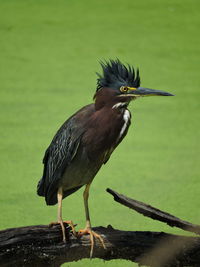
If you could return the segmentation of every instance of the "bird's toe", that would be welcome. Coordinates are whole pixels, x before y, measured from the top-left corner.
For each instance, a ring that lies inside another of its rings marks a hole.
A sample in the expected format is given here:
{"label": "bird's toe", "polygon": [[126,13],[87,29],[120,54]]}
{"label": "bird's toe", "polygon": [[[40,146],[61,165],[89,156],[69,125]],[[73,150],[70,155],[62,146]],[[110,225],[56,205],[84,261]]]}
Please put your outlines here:
{"label": "bird's toe", "polygon": [[91,259],[93,255],[94,245],[94,238],[100,239],[99,240],[105,250],[106,248],[106,247],[103,239],[101,235],[99,234],[98,234],[90,228],[84,228],[86,229],[82,229],[78,231],[78,237],[80,237],[84,235],[90,235],[91,248],[90,253],[90,257]]}

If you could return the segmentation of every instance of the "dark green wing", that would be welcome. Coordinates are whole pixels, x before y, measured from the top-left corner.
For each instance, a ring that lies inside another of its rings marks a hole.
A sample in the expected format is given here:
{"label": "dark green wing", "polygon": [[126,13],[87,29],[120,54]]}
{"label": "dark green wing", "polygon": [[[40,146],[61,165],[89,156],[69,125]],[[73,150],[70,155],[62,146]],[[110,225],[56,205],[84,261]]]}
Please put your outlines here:
{"label": "dark green wing", "polygon": [[84,129],[77,122],[75,117],[71,117],[63,124],[54,137],[50,145],[47,149],[43,160],[44,168],[43,175],[42,179],[38,182],[37,193],[41,196],[45,196],[46,202],[49,205],[53,205],[57,203],[56,193],[57,193],[59,181],[67,167],[73,159],[76,154],[77,150],[79,146]]}

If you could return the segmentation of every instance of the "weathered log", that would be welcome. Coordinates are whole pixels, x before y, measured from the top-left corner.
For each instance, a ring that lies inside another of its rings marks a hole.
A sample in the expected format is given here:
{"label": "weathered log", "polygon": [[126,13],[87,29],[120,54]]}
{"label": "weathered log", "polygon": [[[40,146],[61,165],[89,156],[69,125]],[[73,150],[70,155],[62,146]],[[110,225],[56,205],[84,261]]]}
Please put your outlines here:
{"label": "weathered log", "polygon": [[[122,231],[114,229],[109,225],[107,228],[101,227],[94,228],[95,231],[102,235],[107,249],[105,250],[100,243],[96,239],[93,257],[106,260],[117,259],[124,259],[154,267],[167,266],[165,267],[195,266],[200,266],[200,237],[194,237],[178,236],[160,232],[156,232]],[[38,225],[36,226],[31,226],[18,228],[14,228],[0,231],[0,266],[48,266],[59,266],[65,262],[77,261],[84,258],[89,258],[90,250],[90,243],[89,236],[84,236],[78,239],[69,230],[69,226],[65,227],[69,239],[65,245],[62,241],[62,233],[59,225],[50,228],[46,225]]]}
{"label": "weathered log", "polygon": [[[92,229],[102,235],[106,246],[105,250],[99,240],[96,240],[93,256],[93,258],[98,258],[106,260],[119,259],[124,259],[136,262],[141,265],[156,267],[167,267],[200,266],[200,237],[179,236],[161,232],[123,231],[114,229],[110,226],[106,227],[97,227]],[[38,225],[9,229],[0,231],[0,266],[59,266],[65,262],[77,261],[85,258],[89,258],[90,252],[90,240],[89,236],[83,236],[80,238],[75,237],[71,232],[70,226],[66,225],[67,243],[62,243],[62,232],[59,225],[50,228],[46,225]],[[129,198],[110,189],[106,190],[113,195],[115,200],[120,203],[141,213],[146,216],[166,223],[171,226],[175,226],[191,232],[200,233],[200,226],[182,220],[170,214],[157,209],[149,205]]]}

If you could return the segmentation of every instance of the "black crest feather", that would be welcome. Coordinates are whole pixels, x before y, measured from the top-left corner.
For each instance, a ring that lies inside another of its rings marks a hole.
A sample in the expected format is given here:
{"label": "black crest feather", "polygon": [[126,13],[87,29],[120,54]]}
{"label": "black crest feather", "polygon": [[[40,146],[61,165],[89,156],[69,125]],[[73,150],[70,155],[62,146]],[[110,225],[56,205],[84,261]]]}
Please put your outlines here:
{"label": "black crest feather", "polygon": [[103,62],[104,61],[100,61],[100,63],[102,67],[103,73],[102,75],[98,73],[97,72],[98,77],[97,82],[97,92],[100,88],[104,87],[108,87],[112,88],[117,89],[121,86],[125,86],[138,87],[140,86],[140,82],[139,69],[137,69],[136,74],[134,68],[128,64],[125,67],[125,65],[121,63],[119,59],[115,59],[117,60],[111,60]]}

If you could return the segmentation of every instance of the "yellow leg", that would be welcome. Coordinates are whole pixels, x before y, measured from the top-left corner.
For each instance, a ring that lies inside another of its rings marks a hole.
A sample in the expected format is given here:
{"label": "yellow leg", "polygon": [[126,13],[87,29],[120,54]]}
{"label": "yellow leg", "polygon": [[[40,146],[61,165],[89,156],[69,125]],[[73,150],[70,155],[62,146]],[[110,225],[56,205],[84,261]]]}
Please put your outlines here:
{"label": "yellow leg", "polygon": [[57,218],[58,220],[59,221],[55,222],[50,223],[50,227],[56,224],[60,224],[61,226],[63,238],[63,242],[66,243],[66,236],[64,224],[65,223],[69,224],[71,227],[73,233],[76,237],[76,232],[74,227],[75,227],[72,221],[63,221],[62,216],[62,206],[63,192],[62,187],[59,187],[57,194],[58,204],[58,211]]}
{"label": "yellow leg", "polygon": [[85,212],[86,218],[86,228],[90,228],[91,230],[91,225],[89,211],[88,203],[89,193],[90,185],[92,184],[87,184],[89,185],[86,185],[83,195],[84,201]]}
{"label": "yellow leg", "polygon": [[87,184],[83,194],[84,202],[85,211],[86,219],[86,225],[85,229],[81,230],[79,230],[79,235],[90,234],[91,247],[90,254],[90,258],[92,258],[94,247],[94,237],[98,238],[102,244],[105,250],[106,248],[103,239],[101,236],[93,231],[92,231],[90,219],[88,203],[89,193],[89,191],[91,183],[89,184]]}
{"label": "yellow leg", "polygon": [[62,187],[59,187],[57,194],[58,204],[58,223],[60,223],[62,229],[63,237],[63,241],[65,244],[66,240],[66,237],[64,224],[62,218],[62,204],[63,192]]}

